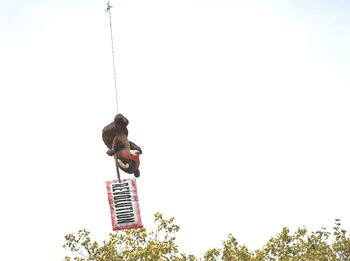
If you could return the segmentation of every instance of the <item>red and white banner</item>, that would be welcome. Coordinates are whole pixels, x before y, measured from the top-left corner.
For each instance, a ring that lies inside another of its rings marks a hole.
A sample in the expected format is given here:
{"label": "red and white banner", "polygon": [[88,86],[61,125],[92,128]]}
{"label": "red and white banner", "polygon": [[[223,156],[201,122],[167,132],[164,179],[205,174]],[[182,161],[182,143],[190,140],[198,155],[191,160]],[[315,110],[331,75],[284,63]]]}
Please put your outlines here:
{"label": "red and white banner", "polygon": [[106,184],[111,214],[112,224],[113,230],[117,230],[133,228],[142,228],[143,226],[141,220],[137,191],[136,183],[136,179],[124,179],[119,182],[118,180],[110,181],[106,181]]}

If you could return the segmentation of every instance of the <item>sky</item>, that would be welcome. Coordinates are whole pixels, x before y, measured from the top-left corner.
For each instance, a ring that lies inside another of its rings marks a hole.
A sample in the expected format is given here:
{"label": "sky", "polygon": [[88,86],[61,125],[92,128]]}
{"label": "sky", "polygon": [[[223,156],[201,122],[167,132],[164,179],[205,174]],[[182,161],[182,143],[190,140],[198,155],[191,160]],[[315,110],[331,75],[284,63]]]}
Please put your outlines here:
{"label": "sky", "polygon": [[[230,232],[250,249],[257,249],[285,226],[294,229],[304,225],[310,229],[331,228],[335,218],[340,218],[344,227],[350,230],[349,190],[350,124],[349,120],[350,108],[350,3],[344,0],[295,1],[161,0],[111,0],[116,66],[119,111],[129,119],[129,138],[143,149],[140,168],[141,176],[137,181],[142,220],[145,227],[152,229],[154,212],[162,212],[167,217],[174,217],[181,228],[177,238],[181,250],[201,256],[207,248],[219,247]],[[116,179],[114,161],[105,154],[106,148],[101,139],[102,129],[114,119],[116,108],[108,15],[105,11],[106,2],[94,0],[46,1],[6,1],[0,0],[0,115],[2,122],[0,141],[1,165],[0,199],[1,207],[0,237],[4,260],[62,260],[67,253],[62,249],[65,234],[74,233],[83,228],[90,230],[94,239],[102,242],[112,230],[105,181]],[[124,173],[123,178],[133,177]]]}

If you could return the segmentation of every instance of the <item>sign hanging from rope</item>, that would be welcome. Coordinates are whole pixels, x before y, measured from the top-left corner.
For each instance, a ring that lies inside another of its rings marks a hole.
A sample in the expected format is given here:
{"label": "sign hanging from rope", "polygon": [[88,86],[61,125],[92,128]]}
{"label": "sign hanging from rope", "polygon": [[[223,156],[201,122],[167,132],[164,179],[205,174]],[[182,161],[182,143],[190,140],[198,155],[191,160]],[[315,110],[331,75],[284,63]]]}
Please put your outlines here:
{"label": "sign hanging from rope", "polygon": [[114,230],[133,228],[141,228],[142,226],[138,201],[136,183],[136,179],[125,179],[121,180],[120,175],[119,168],[127,173],[132,174],[136,177],[140,177],[139,164],[140,166],[139,156],[142,152],[141,148],[134,143],[128,140],[128,131],[127,126],[129,123],[128,119],[121,114],[117,114],[114,119],[114,121],[105,127],[102,132],[102,138],[105,144],[108,148],[107,154],[110,156],[114,156],[118,178],[117,181],[106,181],[109,204],[110,207],[113,231]]}
{"label": "sign hanging from rope", "polygon": [[106,184],[111,214],[112,224],[113,230],[117,230],[135,228],[141,228],[143,227],[140,214],[136,184],[136,179],[125,179],[123,180],[107,181]]}
{"label": "sign hanging from rope", "polygon": [[114,157],[118,180],[110,181],[106,182],[107,191],[111,214],[112,224],[113,230],[117,230],[133,228],[142,228],[143,226],[141,220],[136,184],[136,179],[125,179],[121,180],[119,168],[125,172],[134,175],[135,178],[140,176],[139,166],[140,164],[139,156],[142,152],[141,148],[134,143],[128,140],[128,131],[127,126],[129,123],[128,119],[118,112],[118,99],[115,61],[112,26],[111,9],[110,1],[108,0],[106,12],[107,11],[109,15],[110,34],[111,40],[113,66],[114,86],[115,90],[117,115],[115,116],[114,121],[106,126],[102,132],[102,138],[105,144],[108,148],[107,154]]}

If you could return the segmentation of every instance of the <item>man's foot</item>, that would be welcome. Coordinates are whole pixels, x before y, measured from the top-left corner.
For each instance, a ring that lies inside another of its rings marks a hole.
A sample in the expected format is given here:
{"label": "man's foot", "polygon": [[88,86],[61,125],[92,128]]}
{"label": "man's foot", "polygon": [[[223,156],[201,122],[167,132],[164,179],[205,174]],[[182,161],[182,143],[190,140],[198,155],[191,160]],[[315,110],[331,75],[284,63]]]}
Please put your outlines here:
{"label": "man's foot", "polygon": [[113,156],[114,155],[114,151],[111,149],[106,152],[109,156]]}
{"label": "man's foot", "polygon": [[140,175],[140,171],[138,170],[137,169],[134,173],[135,178],[136,177],[139,177]]}

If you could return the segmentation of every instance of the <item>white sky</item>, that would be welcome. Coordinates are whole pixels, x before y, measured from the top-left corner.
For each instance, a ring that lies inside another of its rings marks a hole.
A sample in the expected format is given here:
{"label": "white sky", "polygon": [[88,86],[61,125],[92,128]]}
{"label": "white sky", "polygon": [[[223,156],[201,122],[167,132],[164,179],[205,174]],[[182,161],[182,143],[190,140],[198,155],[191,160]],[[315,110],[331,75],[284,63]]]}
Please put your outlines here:
{"label": "white sky", "polygon": [[[284,226],[295,228],[303,225],[315,229],[325,226],[331,228],[335,218],[341,218],[345,227],[350,229],[349,191],[350,121],[350,73],[350,5],[348,1],[317,1],[131,0],[111,1],[117,64],[120,112],[129,118],[129,138],[142,147],[141,177],[137,180],[142,218],[145,227],[152,227],[154,212],[161,211],[168,217],[174,216],[181,227],[177,242],[182,250],[198,255],[210,247],[218,247],[230,232],[251,249],[258,248]],[[95,239],[102,240],[112,231],[105,182],[116,178],[113,160],[105,155],[106,149],[101,139],[101,130],[116,116],[108,19],[105,2],[88,0],[52,1],[0,1],[0,115],[2,123],[0,139],[1,165],[0,199],[1,207],[0,235],[3,260],[61,260],[65,254],[61,246],[64,242],[64,235],[85,227],[91,231]]]}

